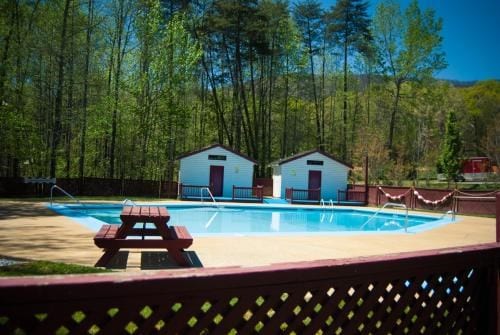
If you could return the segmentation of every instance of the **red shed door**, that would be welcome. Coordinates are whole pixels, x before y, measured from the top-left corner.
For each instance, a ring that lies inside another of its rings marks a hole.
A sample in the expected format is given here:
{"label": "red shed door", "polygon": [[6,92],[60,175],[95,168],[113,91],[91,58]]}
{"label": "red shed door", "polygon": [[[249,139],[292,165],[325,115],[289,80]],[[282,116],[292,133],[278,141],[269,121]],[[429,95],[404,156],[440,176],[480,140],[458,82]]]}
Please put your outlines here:
{"label": "red shed door", "polygon": [[222,196],[223,192],[224,167],[225,166],[210,166],[210,188],[213,195],[214,196]]}
{"label": "red shed door", "polygon": [[[309,172],[308,187],[309,190],[316,190],[321,188],[321,180],[322,176],[321,171],[314,170],[310,170]],[[320,192],[314,191],[309,191],[309,200],[319,200],[320,196]]]}

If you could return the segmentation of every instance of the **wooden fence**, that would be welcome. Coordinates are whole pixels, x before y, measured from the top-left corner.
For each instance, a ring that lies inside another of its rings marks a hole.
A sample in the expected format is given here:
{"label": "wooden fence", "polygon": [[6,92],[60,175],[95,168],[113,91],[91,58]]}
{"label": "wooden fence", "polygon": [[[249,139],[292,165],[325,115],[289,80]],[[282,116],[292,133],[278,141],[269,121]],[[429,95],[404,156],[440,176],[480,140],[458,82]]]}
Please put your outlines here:
{"label": "wooden fence", "polygon": [[291,203],[304,203],[319,204],[321,196],[321,189],[305,189],[285,188],[285,199]]}
{"label": "wooden fence", "polygon": [[366,192],[363,190],[357,190],[347,189],[346,191],[340,190],[338,191],[337,202],[337,203],[346,202],[350,202],[359,203],[365,205],[366,205]]}
{"label": "wooden fence", "polygon": [[189,185],[180,183],[179,186],[179,198],[185,200],[202,200],[202,197],[211,200],[209,193],[205,190],[210,188],[209,187],[208,185]]}
{"label": "wooden fence", "polygon": [[253,202],[258,202],[262,203],[263,201],[263,186],[251,187],[238,187],[233,185],[232,197],[232,201],[239,201],[246,202],[248,201]]}
{"label": "wooden fence", "polygon": [[0,279],[0,334],[271,334],[481,334],[500,334],[499,312],[500,282],[500,243],[375,257],[284,264],[253,268],[227,268],[195,269],[143,274],[87,275],[54,277]]}
{"label": "wooden fence", "polygon": [[[76,178],[57,178],[55,183],[71,194],[77,196],[136,196],[166,198],[177,198],[177,182],[169,181],[136,180],[124,179],[93,178],[87,177],[82,179]],[[46,183],[25,183],[25,178],[0,178],[0,197],[49,197],[52,184]]]}
{"label": "wooden fence", "polygon": [[[370,186],[368,196],[368,205],[379,206],[387,202],[397,202],[404,203],[408,208],[415,209],[433,210],[443,212],[454,209],[458,214],[468,214],[495,215],[495,191],[467,191],[418,188],[387,186]],[[350,189],[358,191],[364,191],[364,185],[353,185]]]}

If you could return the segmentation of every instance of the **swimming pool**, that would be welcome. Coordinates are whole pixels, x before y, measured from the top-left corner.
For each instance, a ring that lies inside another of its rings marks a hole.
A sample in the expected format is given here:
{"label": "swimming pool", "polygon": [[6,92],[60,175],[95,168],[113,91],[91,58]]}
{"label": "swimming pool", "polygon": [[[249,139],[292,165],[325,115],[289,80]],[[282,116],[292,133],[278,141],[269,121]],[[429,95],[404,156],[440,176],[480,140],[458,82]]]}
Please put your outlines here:
{"label": "swimming pool", "polygon": [[[171,216],[170,225],[185,225],[193,236],[232,235],[263,235],[312,234],[341,233],[417,232],[430,229],[451,222],[448,218],[442,219],[432,215],[409,215],[407,224],[404,211],[394,212],[381,212],[376,215],[374,210],[344,208],[326,209],[302,206],[241,205],[237,204],[220,207],[215,207],[197,204],[189,205],[182,203],[174,203],[166,205]],[[56,205],[53,209],[62,214],[70,217],[97,231],[103,223],[120,224],[121,205],[109,205],[87,205],[84,211],[81,206],[68,206]]]}

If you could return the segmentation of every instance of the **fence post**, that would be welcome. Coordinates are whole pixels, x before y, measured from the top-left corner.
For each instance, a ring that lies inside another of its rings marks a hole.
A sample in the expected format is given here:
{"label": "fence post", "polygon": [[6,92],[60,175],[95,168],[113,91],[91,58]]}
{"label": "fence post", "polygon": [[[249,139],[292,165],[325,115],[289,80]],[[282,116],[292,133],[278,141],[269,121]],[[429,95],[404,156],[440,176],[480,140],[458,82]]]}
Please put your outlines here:
{"label": "fence post", "polygon": [[496,195],[496,242],[500,242],[500,192],[497,192]]}
{"label": "fence post", "polygon": [[[500,266],[497,262],[493,267],[491,274],[491,279],[493,283],[492,287],[493,293],[491,296],[492,301],[490,307],[491,305],[491,334],[500,334],[500,319],[498,316],[500,312]],[[500,192],[496,192],[496,242],[499,243],[500,241]]]}
{"label": "fence post", "polygon": [[365,190],[364,198],[365,206],[367,206],[369,202],[369,182],[368,177],[369,179],[368,170],[368,156],[369,155],[365,154],[365,179],[364,192]]}

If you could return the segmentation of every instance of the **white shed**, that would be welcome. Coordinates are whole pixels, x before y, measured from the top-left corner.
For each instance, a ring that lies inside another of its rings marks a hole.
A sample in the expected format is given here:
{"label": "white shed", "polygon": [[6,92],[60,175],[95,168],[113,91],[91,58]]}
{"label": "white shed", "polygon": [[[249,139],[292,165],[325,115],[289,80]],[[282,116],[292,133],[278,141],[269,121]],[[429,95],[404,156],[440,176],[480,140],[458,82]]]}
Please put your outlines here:
{"label": "white shed", "polygon": [[324,152],[319,150],[310,150],[272,163],[273,171],[273,197],[280,198],[285,198],[285,190],[288,188],[307,190],[320,189],[320,199],[337,201],[338,190],[346,191],[347,185],[348,173],[352,166],[343,162]]}
{"label": "white shed", "polygon": [[232,197],[233,186],[244,187],[252,187],[253,182],[254,168],[256,161],[228,147],[219,144],[215,144],[205,148],[184,154],[178,157],[180,164],[178,182],[184,185],[192,185],[194,186],[189,195],[194,197],[199,196],[199,187],[196,191],[196,186],[201,187],[210,187],[214,197]]}

